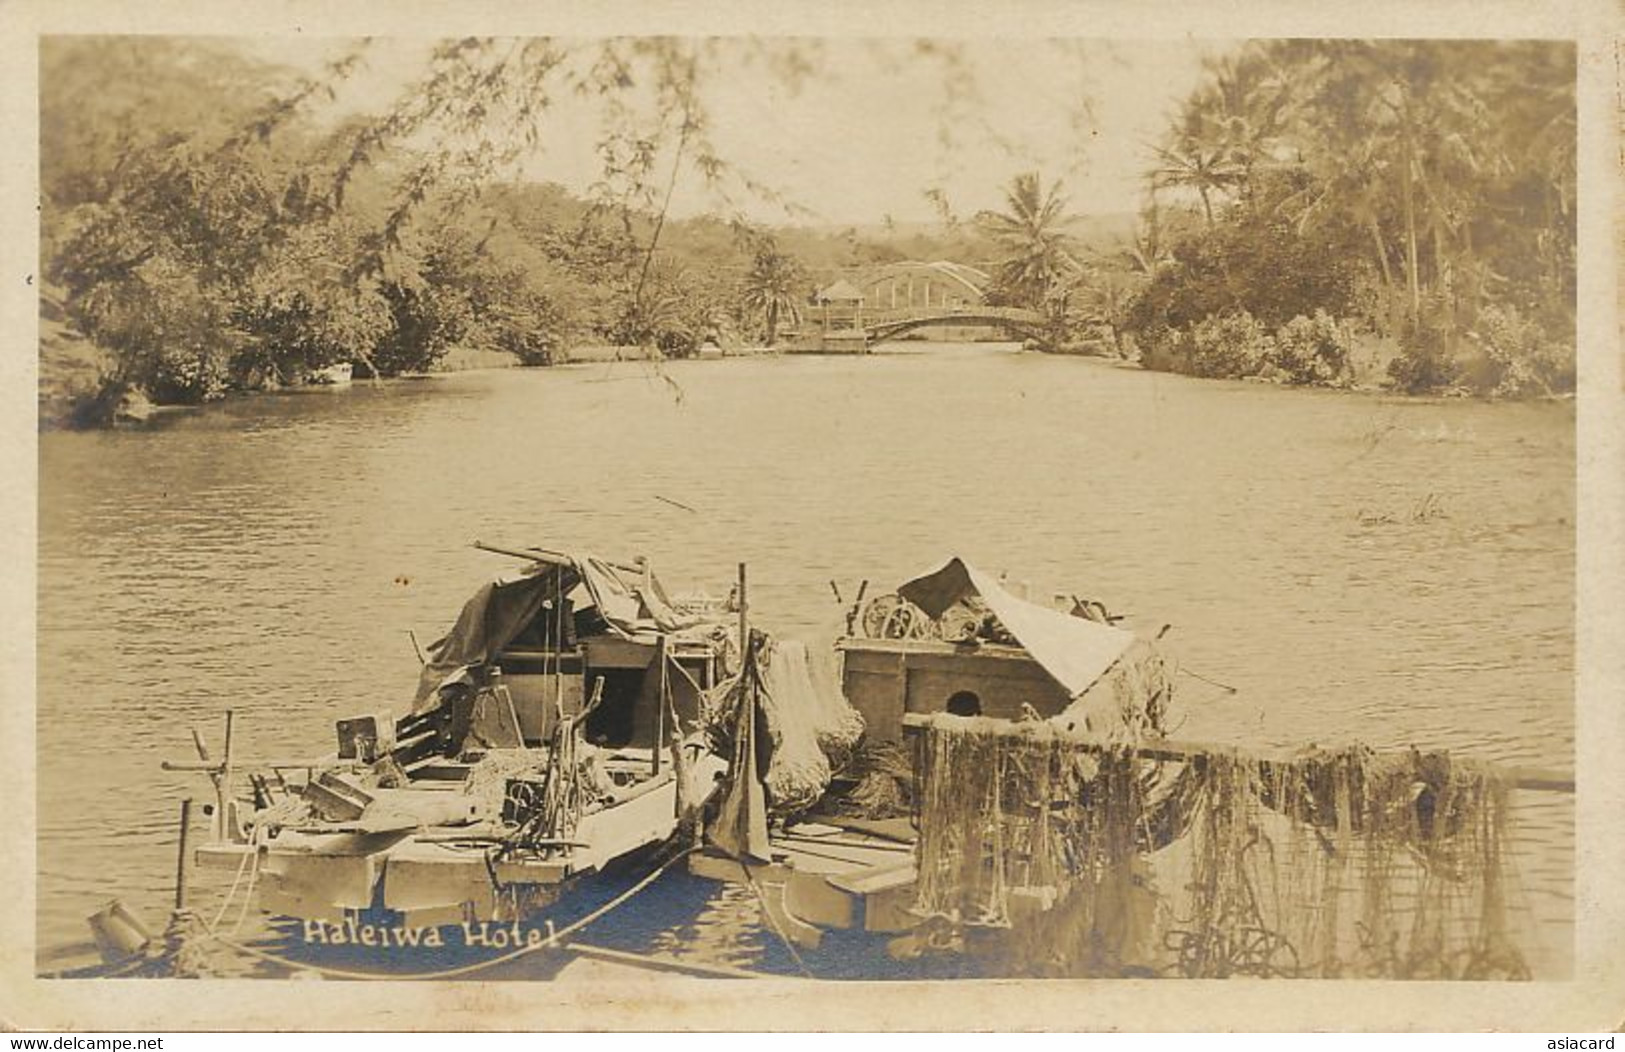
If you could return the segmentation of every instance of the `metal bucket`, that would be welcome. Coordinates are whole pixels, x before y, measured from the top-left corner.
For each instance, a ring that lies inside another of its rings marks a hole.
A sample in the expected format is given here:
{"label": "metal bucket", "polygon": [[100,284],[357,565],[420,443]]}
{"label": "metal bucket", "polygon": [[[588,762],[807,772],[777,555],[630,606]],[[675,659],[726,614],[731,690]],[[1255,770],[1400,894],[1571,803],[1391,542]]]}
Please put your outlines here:
{"label": "metal bucket", "polygon": [[105,963],[114,963],[125,960],[139,953],[151,940],[152,936],[120,900],[114,899],[87,919],[96,944]]}

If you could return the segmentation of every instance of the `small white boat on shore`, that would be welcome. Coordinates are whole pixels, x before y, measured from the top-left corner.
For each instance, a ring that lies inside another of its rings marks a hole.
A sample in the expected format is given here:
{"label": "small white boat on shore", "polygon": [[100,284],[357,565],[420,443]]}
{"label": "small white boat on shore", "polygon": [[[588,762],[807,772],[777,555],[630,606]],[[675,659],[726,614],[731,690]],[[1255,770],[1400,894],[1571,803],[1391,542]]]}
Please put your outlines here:
{"label": "small white boat on shore", "polygon": [[349,362],[341,362],[311,372],[308,377],[308,383],[317,386],[346,386],[351,384],[353,380],[353,364]]}

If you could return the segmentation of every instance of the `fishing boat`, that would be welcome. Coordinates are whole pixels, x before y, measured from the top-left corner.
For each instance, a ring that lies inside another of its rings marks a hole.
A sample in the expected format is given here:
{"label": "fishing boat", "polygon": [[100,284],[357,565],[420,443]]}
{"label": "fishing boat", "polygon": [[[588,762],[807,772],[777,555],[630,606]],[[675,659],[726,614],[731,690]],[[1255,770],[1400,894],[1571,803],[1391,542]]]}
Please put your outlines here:
{"label": "fishing boat", "polygon": [[[852,935],[878,937],[894,956],[916,956],[924,917],[916,908],[918,804],[906,798],[918,782],[916,732],[941,717],[1010,725],[1044,722],[1082,734],[1134,741],[1162,736],[1173,680],[1155,635],[1130,631],[1098,601],[1057,593],[1049,606],[1033,602],[1000,579],[955,557],[940,568],[865,601],[866,584],[847,614],[847,631],[836,643],[841,698],[860,718],[862,742],[816,804],[767,829],[766,840],[736,836],[733,853],[753,860],[747,871],[715,851],[689,860],[693,872],[719,879],[740,879],[742,872],[763,888],[773,924],[805,950],[838,945],[837,957],[850,952]],[[776,713],[785,705],[768,683],[769,724],[786,721]]]}
{"label": "fishing boat", "polygon": [[[1375,750],[1359,744],[1269,751],[1171,739],[1165,731],[1176,669],[1159,647],[1163,631],[1134,634],[1097,603],[1066,594],[1047,605],[1032,602],[1000,580],[957,560],[853,609],[840,644],[842,694],[862,717],[864,741],[818,802],[738,837],[733,860],[694,856],[690,866],[724,880],[737,873],[759,886],[773,927],[818,966],[861,975],[960,976],[1529,978],[1513,902],[1517,869],[1507,861],[1509,797],[1513,791],[1574,791],[1567,772],[1505,767],[1439,750]],[[769,703],[768,736],[781,740]]]}
{"label": "fishing boat", "polygon": [[[1512,788],[1573,792],[1567,773],[1500,768],[1439,752],[1308,749],[1266,754],[1166,737],[1175,670],[1156,632],[1132,632],[1101,604],[1065,592],[1047,604],[958,558],[865,603],[861,587],[834,650],[838,674],[818,683],[807,647],[749,628],[743,571],[729,601],[671,599],[647,566],[539,549],[491,549],[522,560],[521,572],[485,584],[426,656],[409,713],[338,719],[334,753],[317,761],[241,761],[227,742],[218,761],[196,735],[197,760],[166,767],[206,772],[215,782],[214,828],[197,861],[236,870],[233,882],[279,919],[274,960],[389,975],[427,957],[433,975],[449,975],[550,948],[684,859],[693,875],[753,885],[766,922],[807,975],[854,978],[1024,975],[1343,976],[1506,978],[1528,975],[1506,917],[1505,796]],[[1432,926],[1376,931],[1385,904],[1403,899]],[[647,849],[676,841],[686,850],[655,859]]]}
{"label": "fishing boat", "polygon": [[229,713],[223,754],[215,758],[194,731],[198,759],[164,766],[208,773],[216,789],[210,837],[194,851],[198,865],[230,869],[284,936],[275,952],[304,960],[337,954],[348,962],[364,947],[369,965],[411,967],[411,951],[426,947],[441,965],[461,950],[476,955],[509,952],[555,937],[545,913],[567,889],[692,827],[725,767],[700,732],[700,699],[738,657],[721,603],[670,598],[644,559],[622,562],[537,548],[479,547],[520,559],[521,570],[486,583],[467,601],[448,633],[428,648],[408,713],[350,715],[335,722],[335,752],[314,760],[250,760],[234,755]]}

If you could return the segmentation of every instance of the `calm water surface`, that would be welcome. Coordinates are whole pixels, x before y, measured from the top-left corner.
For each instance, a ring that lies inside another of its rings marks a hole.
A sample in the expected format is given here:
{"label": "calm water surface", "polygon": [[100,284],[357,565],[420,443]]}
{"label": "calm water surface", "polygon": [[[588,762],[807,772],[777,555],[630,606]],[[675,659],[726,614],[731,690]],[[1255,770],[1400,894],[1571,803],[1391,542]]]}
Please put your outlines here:
{"label": "calm water surface", "polygon": [[[649,555],[668,584],[725,594],[738,561],[749,562],[754,620],[783,634],[825,638],[841,618],[827,582],[892,584],[955,554],[1018,579],[1101,598],[1143,620],[1168,621],[1187,668],[1237,688],[1235,695],[1183,678],[1179,737],[1263,747],[1350,743],[1444,747],[1493,760],[1569,768],[1573,765],[1574,421],[1570,406],[1407,401],[1181,378],[990,347],[960,346],[857,359],[795,357],[474,373],[393,385],[242,400],[171,418],[151,430],[41,437],[39,635],[39,942],[47,948],[85,941],[84,917],[115,894],[159,924],[171,886],[177,800],[208,795],[206,781],[159,771],[161,758],[190,758],[189,728],[236,708],[242,755],[294,755],[330,747],[332,719],[408,701],[418,668],[407,632],[434,639],[481,580],[512,565],[466,546],[472,539]],[[770,967],[779,953],[750,892],[681,877],[662,884],[655,900],[592,929],[595,940]],[[1565,973],[1572,939],[1573,804],[1567,796],[1521,794],[1518,807],[1519,911],[1541,974]]]}

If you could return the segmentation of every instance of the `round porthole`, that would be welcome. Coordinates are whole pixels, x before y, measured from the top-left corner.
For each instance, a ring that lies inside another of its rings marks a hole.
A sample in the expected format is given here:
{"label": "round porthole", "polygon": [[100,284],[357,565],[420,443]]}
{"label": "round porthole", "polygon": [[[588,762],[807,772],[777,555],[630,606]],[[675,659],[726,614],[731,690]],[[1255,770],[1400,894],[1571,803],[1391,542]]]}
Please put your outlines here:
{"label": "round porthole", "polygon": [[958,691],[948,698],[946,706],[947,714],[966,717],[980,716],[982,712],[982,707],[979,697],[972,691]]}

